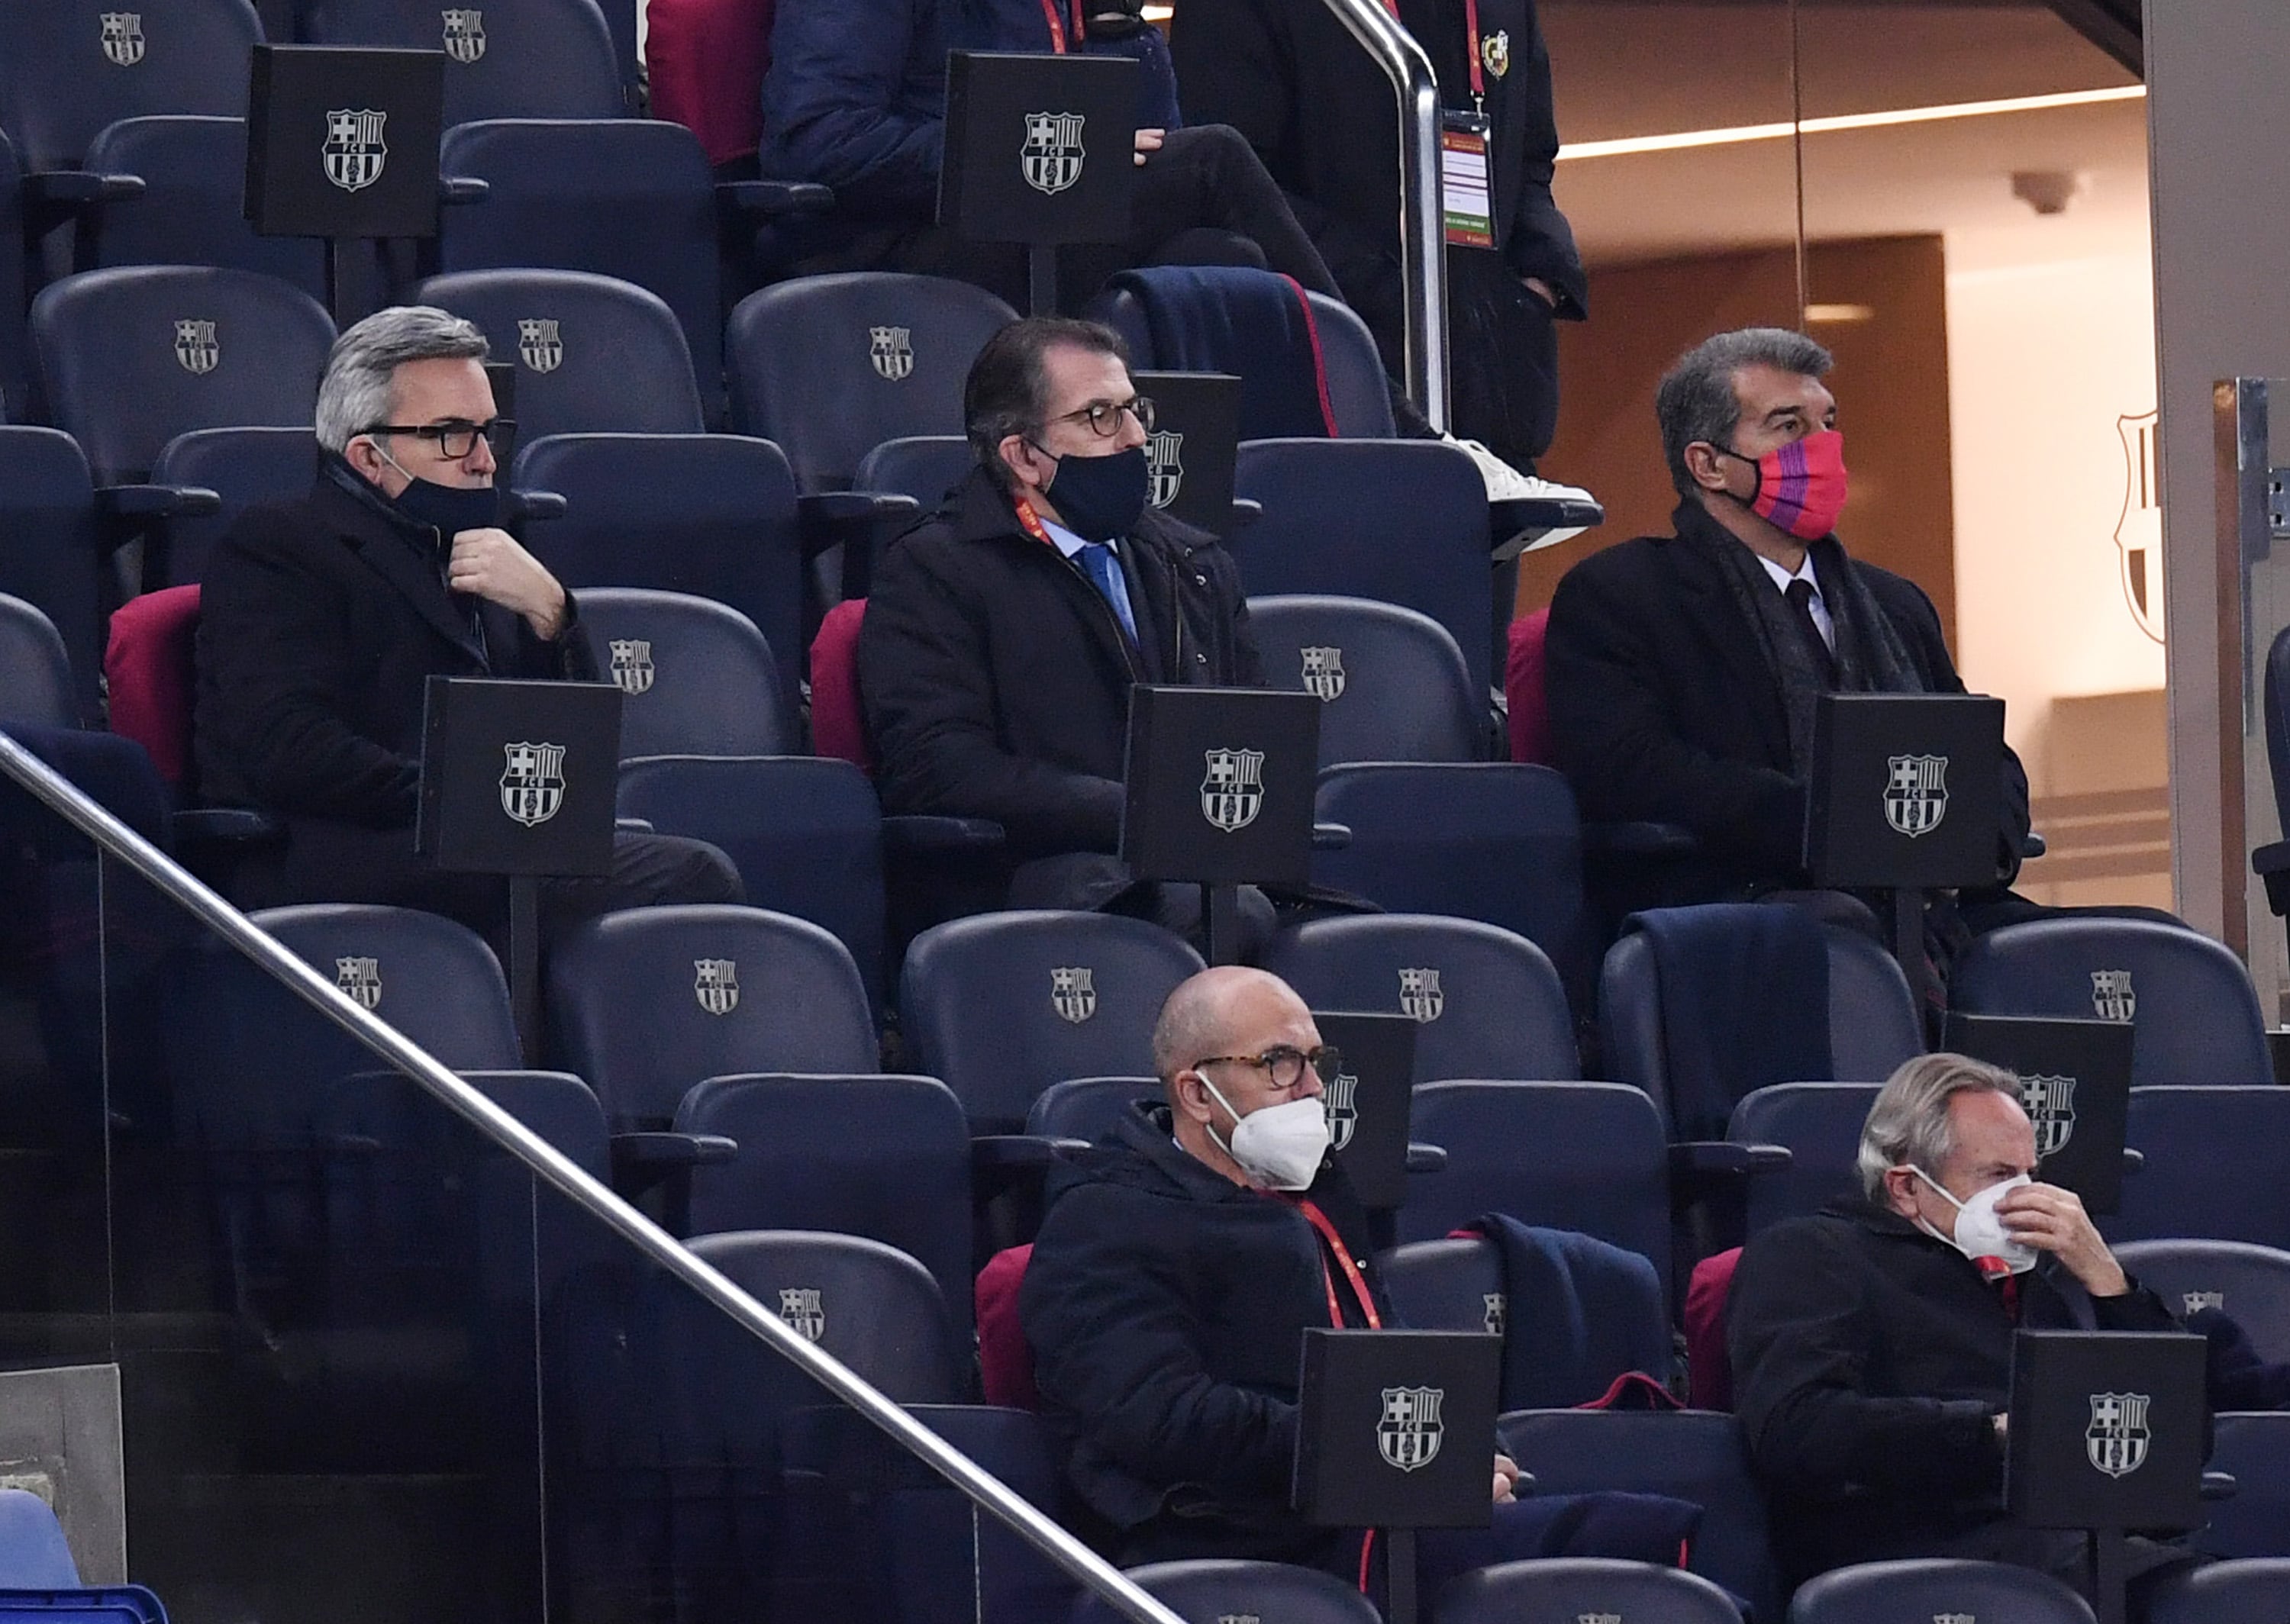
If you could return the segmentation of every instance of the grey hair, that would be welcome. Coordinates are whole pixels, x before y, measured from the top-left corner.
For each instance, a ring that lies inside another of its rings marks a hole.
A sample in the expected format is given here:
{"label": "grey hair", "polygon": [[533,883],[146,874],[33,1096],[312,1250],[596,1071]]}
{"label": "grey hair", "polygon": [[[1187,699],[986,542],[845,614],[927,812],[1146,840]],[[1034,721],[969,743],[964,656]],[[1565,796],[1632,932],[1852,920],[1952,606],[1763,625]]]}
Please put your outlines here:
{"label": "grey hair", "polygon": [[1912,1163],[1934,1178],[1955,1148],[1949,1108],[1953,1097],[1966,1092],[1998,1092],[2021,1101],[2020,1080],[2009,1071],[1959,1054],[1939,1052],[1917,1057],[1902,1064],[1884,1084],[1863,1124],[1856,1162],[1863,1193],[1871,1201],[1882,1204],[1886,1171]]}
{"label": "grey hair", "polygon": [[400,306],[377,311],[344,331],[332,344],[319,387],[315,416],[316,437],[320,447],[340,455],[352,438],[388,420],[393,408],[393,376],[397,366],[427,359],[485,359],[490,352],[486,338],[474,324],[432,306]]}
{"label": "grey hair", "polygon": [[1833,356],[1824,347],[1803,333],[1783,328],[1764,327],[1723,332],[1706,340],[1680,356],[1659,381],[1655,406],[1666,462],[1677,492],[1689,498],[1699,489],[1686,466],[1685,453],[1688,445],[1701,441],[1729,449],[1741,415],[1735,378],[1742,368],[1763,364],[1793,375],[1822,378],[1832,369]]}

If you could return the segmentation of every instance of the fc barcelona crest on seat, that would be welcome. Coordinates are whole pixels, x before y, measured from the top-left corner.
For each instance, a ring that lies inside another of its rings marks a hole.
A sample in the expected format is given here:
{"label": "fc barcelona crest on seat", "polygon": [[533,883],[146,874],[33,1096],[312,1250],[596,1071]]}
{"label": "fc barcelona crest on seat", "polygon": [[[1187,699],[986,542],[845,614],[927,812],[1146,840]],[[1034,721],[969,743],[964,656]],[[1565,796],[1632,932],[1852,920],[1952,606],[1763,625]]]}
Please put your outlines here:
{"label": "fc barcelona crest on seat", "polygon": [[1091,1020],[1096,1010],[1093,968],[1085,966],[1052,968],[1052,1001],[1054,1011],[1063,1020],[1074,1025]]}
{"label": "fc barcelona crest on seat", "polygon": [[1155,508],[1165,508],[1176,500],[1183,483],[1182,451],[1183,432],[1165,429],[1153,432],[1148,441],[1149,500]]}
{"label": "fc barcelona crest on seat", "polygon": [[1888,757],[1888,778],[1883,801],[1887,822],[1895,831],[1913,838],[1937,830],[1945,816],[1948,802],[1946,785],[1947,756],[1902,756]]}
{"label": "fc barcelona crest on seat", "polygon": [[1213,827],[1230,834],[1253,823],[1261,808],[1263,752],[1245,749],[1213,748],[1205,752],[1205,777],[1199,791],[1203,815]]}
{"label": "fc barcelona crest on seat", "polygon": [[143,60],[146,51],[146,41],[142,31],[140,12],[117,12],[100,13],[100,44],[105,58],[116,67],[134,67]]}
{"label": "fc barcelona crest on seat", "polygon": [[484,55],[487,44],[480,9],[450,8],[441,11],[444,50],[453,61],[465,66],[474,64]]}
{"label": "fc barcelona crest on seat", "polygon": [[1053,196],[1072,187],[1081,176],[1085,157],[1083,138],[1085,115],[1061,112],[1041,112],[1025,114],[1025,137],[1021,150],[1021,172],[1028,184],[1046,196]]}
{"label": "fc barcelona crest on seat", "polygon": [[1382,1412],[1377,1427],[1378,1450],[1387,1463],[1405,1473],[1429,1465],[1437,1456],[1443,1435],[1440,1415],[1445,1389],[1426,1387],[1382,1388],[1381,1392]]}
{"label": "fc barcelona crest on seat", "polygon": [[1348,1146],[1357,1128],[1357,1094],[1359,1079],[1356,1075],[1340,1073],[1325,1081],[1323,1102],[1326,1116],[1332,1149],[1340,1153]]}
{"label": "fc barcelona crest on seat", "polygon": [[1440,972],[1434,968],[1401,968],[1398,972],[1400,986],[1399,1000],[1401,1012],[1419,1022],[1427,1023],[1437,1020],[1444,1011],[1444,996],[1440,984]]}
{"label": "fc barcelona crest on seat", "polygon": [[356,192],[377,182],[384,172],[388,153],[385,137],[387,112],[380,109],[330,109],[325,116],[328,133],[321,149],[324,169],[330,182],[345,192]]}
{"label": "fc barcelona crest on seat", "polygon": [[504,745],[505,766],[500,783],[501,807],[509,819],[529,828],[552,819],[561,808],[564,793],[563,765],[566,748],[557,744],[521,742]]}
{"label": "fc barcelona crest on seat", "polygon": [[610,639],[609,643],[610,673],[614,684],[631,697],[642,695],[649,691],[656,680],[656,671],[649,641],[643,639]]}
{"label": "fc barcelona crest on seat", "polygon": [[340,990],[370,1012],[377,1009],[382,998],[382,984],[378,958],[373,956],[345,956],[335,958],[335,984]]}
{"label": "fc barcelona crest on seat", "polygon": [[550,373],[561,365],[564,359],[564,349],[560,336],[558,320],[552,318],[530,318],[518,320],[520,358],[525,366],[538,373]]}
{"label": "fc barcelona crest on seat", "polygon": [[2101,1020],[2127,1023],[2134,1018],[2137,1004],[2132,972],[2127,970],[2103,970],[2090,972],[2094,1012]]}
{"label": "fc barcelona crest on seat", "polygon": [[821,1289],[792,1287],[780,1289],[779,1317],[810,1341],[817,1342],[824,1333],[824,1316]]}
{"label": "fc barcelona crest on seat", "polygon": [[1305,690],[1324,702],[1332,702],[1343,693],[1347,681],[1341,648],[1333,646],[1306,646],[1300,650],[1302,684]]}
{"label": "fc barcelona crest on seat", "polygon": [[216,321],[202,319],[179,319],[174,322],[174,345],[176,358],[184,370],[196,375],[211,373],[220,363],[220,348]]}
{"label": "fc barcelona crest on seat", "polygon": [[887,381],[901,381],[910,376],[914,369],[914,356],[911,343],[911,331],[909,327],[886,325],[869,327],[871,364],[877,374]]}
{"label": "fc barcelona crest on seat", "polygon": [[696,998],[701,1008],[711,1016],[725,1017],[737,1007],[741,997],[734,960],[704,958],[694,961]]}

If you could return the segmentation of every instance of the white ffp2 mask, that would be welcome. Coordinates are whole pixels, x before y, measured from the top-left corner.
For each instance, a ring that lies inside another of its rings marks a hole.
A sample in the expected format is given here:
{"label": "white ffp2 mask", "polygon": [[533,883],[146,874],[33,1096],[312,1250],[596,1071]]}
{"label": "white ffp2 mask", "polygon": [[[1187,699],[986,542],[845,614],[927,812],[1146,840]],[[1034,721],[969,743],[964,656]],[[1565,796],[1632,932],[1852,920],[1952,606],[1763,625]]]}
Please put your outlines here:
{"label": "white ffp2 mask", "polygon": [[1305,1096],[1240,1116],[1204,1074],[1203,1085],[1237,1123],[1225,1148],[1252,1180],[1271,1189],[1292,1192],[1309,1188],[1328,1149],[1330,1138],[1323,1101],[1317,1096]]}
{"label": "white ffp2 mask", "polygon": [[1966,1201],[1959,1202],[1937,1180],[1911,1164],[1908,1169],[1958,1210],[1952,1238],[1952,1243],[1969,1258],[1977,1260],[1985,1258],[1999,1259],[2014,1276],[2032,1270],[2039,1256],[2035,1248],[2013,1239],[1996,1211],[1997,1204],[2008,1191],[2032,1184],[2032,1176],[2024,1173],[1988,1186]]}

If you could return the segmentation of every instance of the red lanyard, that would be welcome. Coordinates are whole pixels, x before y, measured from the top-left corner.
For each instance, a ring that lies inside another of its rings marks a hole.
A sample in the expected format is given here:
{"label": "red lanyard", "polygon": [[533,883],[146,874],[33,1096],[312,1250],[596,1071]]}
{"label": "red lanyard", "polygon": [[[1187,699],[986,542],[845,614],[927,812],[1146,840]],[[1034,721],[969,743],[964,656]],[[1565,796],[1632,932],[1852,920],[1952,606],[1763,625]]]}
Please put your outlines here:
{"label": "red lanyard", "polygon": [[[1322,1211],[1311,1200],[1300,1198],[1296,1204],[1337,1260],[1370,1329],[1381,1330],[1380,1316],[1369,1292],[1339,1233]],[[1346,1324],[1325,1253],[1320,1259],[1333,1328],[1341,1329]]]}
{"label": "red lanyard", "polygon": [[1022,529],[1034,540],[1054,548],[1056,544],[1046,530],[1029,500],[1023,497],[1017,497],[1013,502],[1016,516]]}
{"label": "red lanyard", "polygon": [[[1049,30],[1053,52],[1065,54],[1068,47],[1059,0],[1040,0]],[[1077,43],[1085,37],[1083,20],[1077,14],[1075,20],[1075,36]]]}
{"label": "red lanyard", "polygon": [[[1467,31],[1467,50],[1469,81],[1475,100],[1483,103],[1485,95],[1484,77],[1480,52],[1477,0],[1464,0]],[[1400,20],[1398,0],[1384,0],[1385,8],[1396,21]],[[1043,0],[1046,8],[1053,0]]]}

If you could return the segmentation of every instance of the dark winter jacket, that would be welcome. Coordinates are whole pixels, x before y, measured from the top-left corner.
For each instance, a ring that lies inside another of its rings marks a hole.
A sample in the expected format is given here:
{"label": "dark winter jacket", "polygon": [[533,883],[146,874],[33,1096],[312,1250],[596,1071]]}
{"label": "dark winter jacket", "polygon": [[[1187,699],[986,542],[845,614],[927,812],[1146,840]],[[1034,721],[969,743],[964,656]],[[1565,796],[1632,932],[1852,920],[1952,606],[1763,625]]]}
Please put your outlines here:
{"label": "dark winter jacket", "polygon": [[[1760,1232],[1743,1251],[1729,1297],[1727,1340],[1737,1406],[1754,1470],[1771,1495],[1778,1555],[1793,1580],[1845,1564],[1930,1553],[1946,1540],[2003,1518],[2002,1448],[1991,1418],[2008,1408],[2014,1322],[1999,1292],[1959,1251],[1889,1211],[1854,1199]],[[2019,1329],[2178,1330],[2163,1301],[2135,1282],[2123,1297],[2095,1300],[2052,1258],[2016,1279]]]}
{"label": "dark winter jacket", "polygon": [[[1682,503],[1675,515],[1677,535],[1633,540],[1588,556],[1565,575],[1554,596],[1547,631],[1545,679],[1554,751],[1589,820],[1681,824],[1700,837],[1701,852],[1672,871],[1664,894],[1630,898],[1632,907],[1745,900],[1766,890],[1804,884],[1801,843],[1807,789],[1792,773],[1788,723],[1780,683],[1765,660],[1755,628],[1729,588],[1715,549],[1742,546],[1696,503]],[[1964,693],[1930,599],[1911,581],[1865,562],[1853,564],[1905,646],[1926,692]],[[2001,791],[2004,849],[2014,854],[2029,828],[2028,781],[2019,760],[2006,748]],[[2018,860],[1999,850],[2004,879]]]}
{"label": "dark winter jacket", "polygon": [[893,543],[875,571],[857,653],[859,684],[885,812],[975,817],[1002,823],[1019,857],[1114,850],[1119,836],[1129,694],[1135,683],[1255,686],[1262,681],[1236,564],[1213,537],[1149,510],[1119,548],[1140,636],[1133,645],[1108,603],[1080,567],[1021,530],[1009,497],[980,468],[950,495],[947,506]]}
{"label": "dark winter jacket", "polygon": [[[1046,1213],[1021,1291],[1021,1314],[1046,1417],[1063,1444],[1067,1480],[1125,1561],[1186,1554],[1322,1560],[1328,1531],[1305,1529],[1287,1506],[1297,1423],[1297,1382],[1302,1331],[1331,1323],[1318,1236],[1294,1201],[1233,1184],[1175,1143],[1168,1108],[1139,1104],[1105,1138],[1053,1177]],[[1306,1194],[1339,1229],[1388,1323],[1389,1308],[1368,1265],[1364,1220],[1343,1174],[1329,1163]],[[1341,1280],[1335,1292],[1349,1317],[1357,1313]]]}

